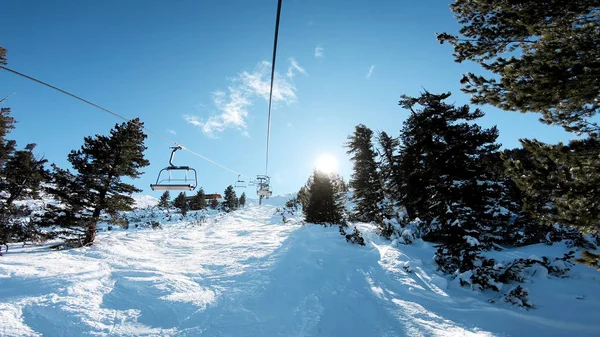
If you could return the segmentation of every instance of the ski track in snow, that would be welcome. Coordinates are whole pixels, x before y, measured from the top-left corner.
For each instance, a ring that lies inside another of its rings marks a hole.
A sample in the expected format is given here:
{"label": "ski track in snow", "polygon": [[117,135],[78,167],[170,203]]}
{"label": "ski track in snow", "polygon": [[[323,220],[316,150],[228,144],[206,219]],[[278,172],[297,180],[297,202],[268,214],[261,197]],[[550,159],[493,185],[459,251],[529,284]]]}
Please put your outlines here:
{"label": "ski track in snow", "polygon": [[[491,294],[479,294],[454,286],[437,274],[432,260],[433,250],[424,243],[394,247],[368,230],[370,225],[359,225],[369,243],[364,247],[348,244],[336,229],[312,225],[281,224],[281,216],[274,216],[275,205],[251,206],[231,214],[210,216],[206,223],[195,227],[185,223],[165,226],[163,230],[147,229],[99,233],[94,247],[56,252],[43,247],[13,247],[0,261],[0,336],[440,336],[599,336],[600,328],[593,315],[600,306],[598,275],[579,268],[581,277],[574,280],[586,286],[587,299],[583,302],[569,297],[581,290],[562,287],[562,307],[528,311],[499,303],[486,303]],[[569,282],[549,279],[539,281],[538,291],[552,292],[555,285]],[[559,312],[582,305],[587,315],[562,318]]]}

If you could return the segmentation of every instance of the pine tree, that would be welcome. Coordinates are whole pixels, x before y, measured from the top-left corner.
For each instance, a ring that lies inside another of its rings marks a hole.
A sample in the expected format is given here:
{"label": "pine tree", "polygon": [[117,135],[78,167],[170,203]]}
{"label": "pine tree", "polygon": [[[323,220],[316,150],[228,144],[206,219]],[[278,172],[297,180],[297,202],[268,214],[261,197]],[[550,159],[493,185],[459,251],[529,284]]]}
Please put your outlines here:
{"label": "pine tree", "polygon": [[168,209],[170,202],[170,193],[167,189],[167,191],[164,191],[164,192],[161,196],[158,203],[158,207],[166,209]]}
{"label": "pine tree", "polygon": [[245,207],[246,201],[246,197],[245,192],[243,192],[240,197],[239,199],[239,203],[240,207]]}
{"label": "pine tree", "polygon": [[[33,153],[36,144],[28,144],[24,150],[15,151],[16,142],[12,140],[7,140],[6,137],[13,128],[16,121],[9,115],[10,109],[2,109],[0,116],[0,245],[5,245],[17,236],[19,240],[27,240],[38,234],[36,225],[31,222],[23,222],[22,217],[27,216],[31,212],[27,206],[16,207],[12,202],[26,198],[38,199],[41,184],[48,180],[48,171],[43,167],[48,162],[44,159],[36,158]],[[28,224],[28,231],[23,230],[24,224]]]}
{"label": "pine tree", "polygon": [[131,193],[142,191],[131,184],[122,182],[122,177],[137,178],[142,174],[141,168],[150,164],[144,157],[144,140],[148,137],[143,131],[143,124],[138,118],[124,123],[115,125],[108,136],[99,135],[84,138],[84,145],[78,150],[74,150],[67,156],[75,171],[74,173],[59,168],[53,164],[52,185],[48,191],[61,202],[65,209],[50,206],[46,220],[71,229],[83,235],[82,245],[91,244],[95,238],[96,228],[102,211],[114,218],[119,212],[131,210],[134,203]]}
{"label": "pine tree", "polygon": [[472,104],[488,103],[508,111],[543,113],[542,121],[548,124],[561,125],[568,131],[588,133],[599,133],[600,127],[592,119],[600,110],[598,95],[600,88],[600,50],[598,46],[600,39],[600,17],[597,0],[550,0],[541,2],[537,0],[512,1],[508,0],[478,1],[470,0],[459,0],[449,5],[462,26],[459,32],[462,37],[444,33],[437,35],[440,43],[448,42],[453,46],[455,61],[462,62],[467,60],[477,62],[499,79],[482,77],[469,72],[461,81],[465,86],[463,91],[471,95]]}
{"label": "pine tree", "polygon": [[216,199],[211,199],[209,204],[212,210],[213,209],[217,209],[219,206],[219,201]]}
{"label": "pine tree", "polygon": [[379,169],[382,188],[386,197],[396,202],[398,201],[397,196],[399,193],[399,187],[401,179],[402,179],[398,164],[399,158],[399,140],[391,137],[385,132],[380,132],[378,136],[379,150],[379,158],[378,167]]}
{"label": "pine tree", "polygon": [[341,184],[338,182],[342,180],[335,174],[326,174],[315,170],[312,175],[308,180],[305,186],[306,199],[302,205],[305,216],[305,220],[310,223],[325,224],[338,224],[342,221],[343,215],[343,206],[341,196],[343,192],[340,188]]}
{"label": "pine tree", "polygon": [[470,243],[477,242],[484,244],[488,234],[507,220],[501,216],[501,206],[498,202],[502,193],[503,183],[493,180],[493,174],[486,169],[487,158],[495,154],[500,146],[495,141],[498,136],[497,128],[485,129],[471,122],[484,116],[483,112],[478,109],[472,112],[468,105],[457,107],[443,102],[449,97],[450,93],[436,95],[426,92],[417,98],[403,95],[400,105],[411,111],[411,115],[405,122],[400,137],[401,141],[400,170],[405,174],[400,189],[402,193],[402,202],[406,207],[411,218],[419,218],[429,224],[424,237],[442,243],[438,253],[438,263],[449,271],[471,269],[475,252],[479,249]]}
{"label": "pine tree", "polygon": [[[494,1],[491,5],[485,2],[461,0],[450,6],[463,26],[460,32],[467,40],[446,33],[438,35],[438,41],[453,44],[456,62],[475,61],[493,73],[498,81],[469,73],[463,79],[464,91],[471,94],[473,103],[488,103],[509,111],[542,113],[542,122],[561,126],[568,131],[588,135],[588,139],[566,145],[560,144],[555,145],[543,144],[536,140],[520,140],[528,157],[508,160],[509,173],[522,191],[524,206],[539,222],[549,224],[556,222],[582,228],[593,228],[593,216],[600,213],[600,205],[596,200],[598,164],[595,146],[600,128],[597,121],[600,105],[597,94],[600,90],[600,50],[597,46],[600,39],[600,17],[597,0],[551,1]],[[504,58],[507,51],[517,56]]]}
{"label": "pine tree", "polygon": [[600,215],[600,169],[600,140],[594,137],[585,139],[573,140],[568,144],[548,145],[536,140],[521,140],[524,150],[529,155],[508,160],[508,170],[511,176],[523,193],[524,206],[537,220],[546,225],[552,225],[556,223],[578,227],[584,230],[598,230]]}
{"label": "pine tree", "polygon": [[185,216],[190,208],[188,204],[185,192],[180,192],[178,196],[174,199],[173,204],[174,207],[178,208],[183,216]]}
{"label": "pine tree", "polygon": [[191,198],[190,203],[190,209],[193,210],[201,210],[206,209],[206,199],[204,191],[201,187],[199,189],[195,196]]}
{"label": "pine tree", "polygon": [[352,155],[351,159],[354,165],[350,182],[350,186],[354,189],[353,199],[356,204],[356,208],[354,216],[362,221],[374,221],[378,223],[382,223],[381,207],[383,200],[383,193],[375,159],[376,155],[371,142],[373,133],[370,129],[361,124],[355,127],[354,134],[348,137],[348,141],[345,146],[349,148],[347,153]]}
{"label": "pine tree", "polygon": [[222,205],[225,212],[229,212],[233,211],[237,209],[238,202],[237,198],[236,193],[232,185],[230,185],[225,189],[224,194],[224,200]]}
{"label": "pine tree", "polygon": [[48,160],[36,158],[33,152],[36,144],[28,144],[24,150],[15,151],[7,160],[4,166],[1,169],[0,190],[6,194],[5,202],[8,207],[16,200],[27,198],[38,199],[41,184],[49,180],[49,173],[44,167]]}
{"label": "pine tree", "polygon": [[1,108],[0,111],[0,167],[3,167],[5,162],[8,158],[15,150],[16,142],[13,140],[7,140],[6,137],[11,130],[14,129],[15,120],[10,114],[10,108]]}
{"label": "pine tree", "polygon": [[[387,219],[398,218],[397,207],[402,207],[400,200],[400,188],[403,177],[399,169],[399,139],[390,137],[386,132],[380,132],[378,136],[378,160],[377,164],[380,175],[381,184],[384,201],[382,207],[382,212]],[[393,234],[393,229],[388,221],[382,233],[387,236]]]}

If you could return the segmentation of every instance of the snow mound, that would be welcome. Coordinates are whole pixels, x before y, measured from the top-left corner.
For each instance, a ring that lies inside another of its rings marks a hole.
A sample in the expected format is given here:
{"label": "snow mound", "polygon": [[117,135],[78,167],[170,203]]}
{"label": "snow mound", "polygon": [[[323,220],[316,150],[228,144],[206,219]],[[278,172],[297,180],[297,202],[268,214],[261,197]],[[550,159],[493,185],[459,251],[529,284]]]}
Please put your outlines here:
{"label": "snow mound", "polygon": [[152,196],[148,195],[133,195],[132,198],[134,199],[135,205],[134,207],[139,209],[143,209],[156,206],[158,203],[160,201],[156,198]]}

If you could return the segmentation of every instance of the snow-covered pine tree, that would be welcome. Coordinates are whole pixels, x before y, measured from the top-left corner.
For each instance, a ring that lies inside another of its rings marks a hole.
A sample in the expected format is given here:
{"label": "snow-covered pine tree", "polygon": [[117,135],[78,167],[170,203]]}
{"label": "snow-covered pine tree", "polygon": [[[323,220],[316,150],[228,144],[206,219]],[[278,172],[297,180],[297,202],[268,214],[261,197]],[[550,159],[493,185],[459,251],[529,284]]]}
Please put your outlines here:
{"label": "snow-covered pine tree", "polygon": [[425,238],[441,243],[435,258],[441,268],[449,272],[471,270],[478,250],[487,245],[489,238],[487,234],[491,233],[494,227],[503,225],[506,219],[498,202],[502,192],[502,183],[493,180],[493,174],[486,170],[486,158],[496,153],[500,145],[495,143],[498,133],[497,128],[484,129],[472,122],[485,114],[478,109],[471,111],[468,105],[456,107],[443,101],[449,97],[451,93],[435,94],[425,92],[416,98],[403,95],[399,105],[411,111],[411,115],[404,123],[400,138],[401,142],[400,169],[404,174],[401,186],[402,200],[412,218],[418,217],[429,225],[424,230]]}
{"label": "snow-covered pine tree", "polygon": [[164,191],[160,198],[158,203],[158,207],[166,209],[168,209],[170,202],[170,193],[167,189],[167,191]]}
{"label": "snow-covered pine tree", "polygon": [[399,170],[399,140],[388,135],[386,132],[383,131],[378,134],[378,155],[379,159],[378,164],[382,188],[386,199],[391,199],[396,205],[399,201],[399,187],[401,179],[401,174]]}
{"label": "snow-covered pine tree", "polygon": [[376,162],[376,154],[372,142],[373,131],[364,125],[360,124],[355,127],[354,133],[348,137],[348,142],[344,145],[348,148],[347,153],[351,155],[351,159],[353,163],[353,172],[349,183],[351,188],[353,188],[353,194],[352,198],[355,202],[356,208],[353,213],[353,217],[362,221],[368,222],[373,221],[381,225],[383,222],[383,218],[381,208],[384,198]]}
{"label": "snow-covered pine tree", "polygon": [[201,188],[199,188],[196,194],[191,199],[189,205],[190,203],[190,209],[193,210],[201,210],[206,209],[207,204],[204,190]]}
{"label": "snow-covered pine tree", "polygon": [[[567,131],[581,135],[586,134],[588,138],[565,145],[543,144],[536,140],[522,140],[523,148],[533,155],[531,159],[511,160],[509,172],[523,193],[525,206],[536,219],[544,223],[557,222],[588,229],[600,212],[598,197],[598,146],[600,102],[597,95],[600,90],[600,50],[597,46],[600,35],[600,19],[597,0],[551,1],[541,6],[538,0],[495,1],[493,6],[481,1],[457,1],[450,6],[462,26],[457,36],[445,33],[437,35],[440,43],[447,42],[453,46],[456,62],[471,61],[478,63],[496,78],[469,73],[461,80],[464,92],[469,93],[474,104],[490,104],[510,112],[541,113],[541,122],[562,127]],[[552,202],[540,203],[548,195]],[[506,52],[512,52],[510,57],[506,57]]]}
{"label": "snow-covered pine tree", "polygon": [[180,192],[173,202],[173,206],[177,208],[183,216],[185,216],[190,208],[188,204],[185,192]]}
{"label": "snow-covered pine tree", "polygon": [[225,189],[224,193],[223,210],[226,212],[236,211],[238,204],[238,199],[236,195],[236,193],[233,186],[231,185],[230,185]]}
{"label": "snow-covered pine tree", "polygon": [[315,170],[308,180],[306,184],[303,188],[303,202],[302,206],[306,221],[310,223],[323,224],[339,224],[343,218],[343,206],[341,186],[341,180],[337,174],[328,174]]}
{"label": "snow-covered pine tree", "polygon": [[46,222],[54,223],[69,229],[82,236],[81,244],[86,245],[90,244],[94,241],[98,222],[102,211],[113,218],[120,211],[130,211],[134,203],[131,193],[142,191],[133,185],[122,182],[122,177],[137,178],[143,173],[139,170],[150,163],[144,157],[145,146],[143,141],[148,137],[143,131],[143,123],[137,118],[115,126],[107,136],[99,135],[84,138],[84,145],[78,150],[73,150],[68,156],[68,160],[73,166],[75,173],[61,169],[53,164],[52,186],[47,189],[64,207],[55,207],[50,204],[46,217]]}
{"label": "snow-covered pine tree", "polygon": [[24,224],[19,220],[23,216],[27,215],[31,212],[26,205],[18,207],[13,204],[14,201],[26,198],[38,199],[41,184],[49,180],[49,174],[44,166],[48,161],[42,158],[36,158],[33,152],[36,144],[28,144],[25,149],[15,151],[17,141],[5,139],[13,128],[16,121],[11,117],[9,108],[1,108],[0,113],[0,245],[4,245],[13,240],[13,236],[17,235],[20,240],[28,240],[30,236],[37,235],[37,228],[35,222],[28,222],[28,231],[23,231]]}
{"label": "snow-covered pine tree", "polygon": [[4,204],[9,208],[15,200],[26,198],[38,199],[41,184],[49,180],[49,173],[44,166],[48,161],[42,158],[36,158],[33,152],[36,144],[28,144],[24,150],[14,151],[8,158],[0,171],[0,191],[4,192],[6,197],[0,203]]}
{"label": "snow-covered pine tree", "polygon": [[523,149],[506,149],[497,155],[491,156],[487,166],[494,176],[494,181],[502,181],[503,187],[500,203],[506,210],[510,218],[505,226],[499,226],[494,234],[507,245],[516,246],[546,242],[546,237],[549,232],[552,232],[552,227],[541,226],[539,221],[527,209],[527,207],[542,208],[551,209],[547,206],[550,202],[548,196],[534,200],[533,198],[526,198],[524,194],[507,172],[506,165],[512,160],[517,160],[529,158],[530,154]]}
{"label": "snow-covered pine tree", "polygon": [[6,137],[11,130],[14,129],[15,120],[10,114],[10,108],[1,108],[0,111],[0,167],[3,167],[5,162],[9,156],[15,151],[16,141],[6,139]]}
{"label": "snow-covered pine tree", "polygon": [[402,180],[402,176],[399,167],[399,140],[388,135],[386,132],[383,131],[378,134],[377,138],[378,146],[377,150],[378,154],[378,159],[377,163],[384,199],[382,207],[382,212],[386,219],[384,223],[387,233],[392,234],[394,230],[392,222],[400,222],[404,212],[399,212],[403,207],[400,196],[400,188]]}
{"label": "snow-covered pine tree", "polygon": [[245,207],[246,201],[246,196],[245,192],[243,192],[240,197],[239,200],[239,204],[241,208]]}

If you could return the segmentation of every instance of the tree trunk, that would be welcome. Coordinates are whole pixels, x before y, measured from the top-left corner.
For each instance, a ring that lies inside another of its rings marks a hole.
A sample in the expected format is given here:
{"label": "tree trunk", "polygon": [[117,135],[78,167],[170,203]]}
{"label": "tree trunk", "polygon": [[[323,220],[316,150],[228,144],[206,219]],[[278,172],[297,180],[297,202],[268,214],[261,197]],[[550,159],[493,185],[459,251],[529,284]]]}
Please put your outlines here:
{"label": "tree trunk", "polygon": [[108,191],[104,190],[100,192],[98,204],[95,208],[89,223],[86,227],[85,236],[83,244],[85,246],[93,243],[97,229],[97,224],[99,220],[101,212],[103,208],[104,203],[107,192]]}
{"label": "tree trunk", "polygon": [[97,218],[92,218],[86,227],[84,240],[83,242],[83,246],[86,246],[92,244],[95,238],[95,236],[97,228]]}

